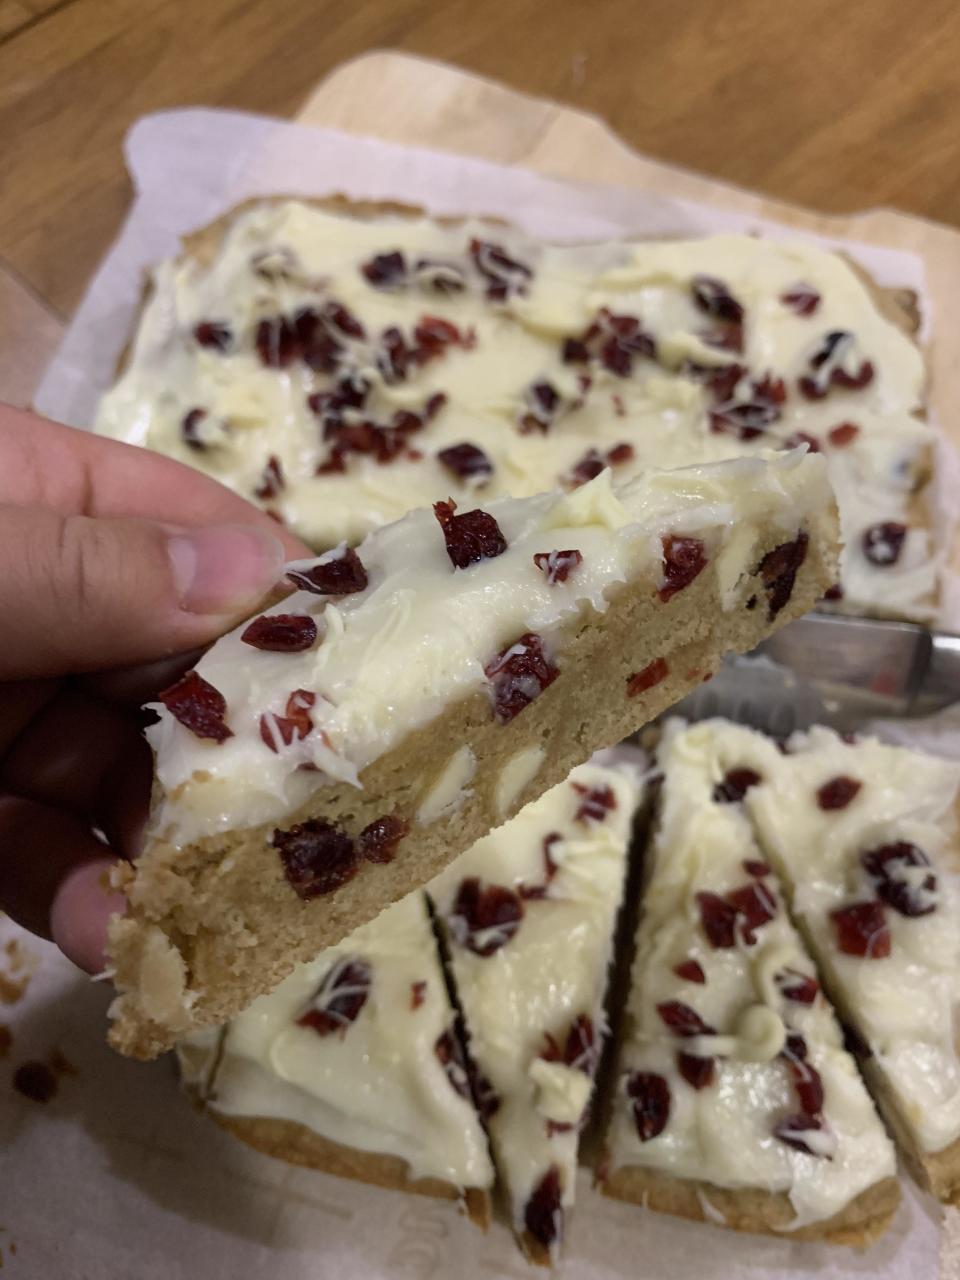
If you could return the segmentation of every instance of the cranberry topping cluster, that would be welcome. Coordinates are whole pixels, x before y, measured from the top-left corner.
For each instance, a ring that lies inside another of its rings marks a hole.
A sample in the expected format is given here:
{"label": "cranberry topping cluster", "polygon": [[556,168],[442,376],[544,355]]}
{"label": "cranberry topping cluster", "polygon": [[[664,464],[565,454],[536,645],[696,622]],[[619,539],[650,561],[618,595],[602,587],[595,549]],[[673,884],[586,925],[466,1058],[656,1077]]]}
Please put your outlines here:
{"label": "cranberry topping cluster", "polygon": [[297,1020],[297,1025],[311,1029],[323,1038],[334,1033],[344,1037],[349,1027],[355,1022],[367,1001],[372,982],[372,972],[369,963],[360,957],[346,957],[337,961],[327,973],[307,1009]]}
{"label": "cranberry topping cluster", "polygon": [[643,330],[640,319],[632,315],[616,315],[607,308],[601,308],[589,326],[581,335],[565,339],[562,345],[561,358],[565,364],[587,365],[594,361],[611,373],[624,379],[632,375],[635,359],[644,358],[653,361],[657,356],[655,340]]}
{"label": "cranberry topping cluster", "polygon": [[800,1034],[789,1033],[780,1056],[787,1065],[794,1091],[801,1108],[799,1113],[788,1115],[774,1126],[774,1136],[790,1147],[821,1158],[832,1158],[822,1143],[818,1143],[809,1136],[814,1132],[824,1132],[827,1127],[822,1112],[824,1093],[821,1075],[809,1061],[807,1043]]}
{"label": "cranberry topping cluster", "polygon": [[[777,916],[778,910],[776,897],[762,877],[770,872],[765,864],[750,864],[757,869],[750,872],[752,879],[744,885],[722,896],[713,892],[701,891],[696,894],[702,927],[712,947],[719,949],[734,947],[739,939],[745,946],[752,946],[756,941],[756,930]],[[761,866],[765,869],[758,876],[757,871]]]}
{"label": "cranberry topping cluster", "polygon": [[669,1119],[671,1104],[669,1084],[663,1076],[657,1073],[637,1071],[628,1074],[624,1081],[624,1088],[630,1102],[634,1122],[640,1142],[647,1142],[657,1137],[665,1128]]}
{"label": "cranberry topping cluster", "polygon": [[355,839],[341,828],[323,819],[310,819],[287,830],[274,830],[270,843],[278,852],[285,877],[298,896],[306,900],[332,892],[353,878],[364,860],[380,863],[391,861],[399,843],[409,830],[407,822],[394,815],[386,815],[365,827]]}
{"label": "cranberry topping cluster", "polygon": [[487,664],[485,673],[489,682],[495,717],[501,724],[509,722],[539,696],[560,674],[559,670],[545,654],[541,637],[534,632],[524,634]]}
{"label": "cranberry topping cluster", "polygon": [[840,330],[826,333],[808,357],[807,364],[808,372],[798,379],[798,389],[805,398],[813,400],[824,399],[834,388],[855,390],[862,389],[872,383],[875,373],[871,360],[859,358],[856,340],[852,333]]}
{"label": "cranberry topping cluster", "polygon": [[744,350],[744,324],[745,310],[742,304],[736,299],[723,281],[708,275],[701,274],[693,277],[690,288],[695,306],[714,321],[713,327],[699,335],[704,342],[713,347],[739,353]]}
{"label": "cranberry topping cluster", "polygon": [[485,885],[477,876],[462,880],[448,918],[449,929],[454,942],[486,959],[507,944],[518,931],[524,915],[524,907],[520,894],[505,886],[494,884]]}
{"label": "cranberry topping cluster", "polygon": [[616,794],[611,786],[607,784],[592,787],[573,781],[572,788],[582,798],[574,816],[574,820],[589,825],[604,822],[608,814],[617,808]]}

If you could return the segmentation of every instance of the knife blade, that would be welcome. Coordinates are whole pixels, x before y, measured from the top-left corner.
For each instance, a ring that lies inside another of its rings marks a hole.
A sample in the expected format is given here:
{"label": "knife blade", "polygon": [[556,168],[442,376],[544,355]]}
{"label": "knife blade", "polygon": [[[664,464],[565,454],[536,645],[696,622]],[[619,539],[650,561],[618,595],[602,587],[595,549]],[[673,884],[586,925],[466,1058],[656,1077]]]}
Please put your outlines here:
{"label": "knife blade", "polygon": [[933,714],[960,700],[960,635],[932,631],[913,623],[813,613],[792,623],[763,642],[753,654],[728,661],[712,680],[678,703],[672,712],[693,720],[722,715],[779,737],[820,722],[847,733],[875,718],[915,718]]}

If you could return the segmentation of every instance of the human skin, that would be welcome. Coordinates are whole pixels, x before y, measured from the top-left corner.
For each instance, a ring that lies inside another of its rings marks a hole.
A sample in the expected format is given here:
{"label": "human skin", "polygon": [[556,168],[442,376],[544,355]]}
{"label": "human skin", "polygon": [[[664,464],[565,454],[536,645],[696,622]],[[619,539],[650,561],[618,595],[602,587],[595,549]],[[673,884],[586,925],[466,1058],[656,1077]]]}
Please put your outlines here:
{"label": "human skin", "polygon": [[311,553],[277,523],[220,484],[169,459],[0,405],[0,907],[30,931],[52,939],[71,960],[90,972],[102,970],[106,922],[113,912],[123,910],[123,899],[109,889],[107,873],[113,861],[136,854],[150,801],[151,767],[140,705],[178,677],[202,648],[249,613],[281,577],[283,562]]}

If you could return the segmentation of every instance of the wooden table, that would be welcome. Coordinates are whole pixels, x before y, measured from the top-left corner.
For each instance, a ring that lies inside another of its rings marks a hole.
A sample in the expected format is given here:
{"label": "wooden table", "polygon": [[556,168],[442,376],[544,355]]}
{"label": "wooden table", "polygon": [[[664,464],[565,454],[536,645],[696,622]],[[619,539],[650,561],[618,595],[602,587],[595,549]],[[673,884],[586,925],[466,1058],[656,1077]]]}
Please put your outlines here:
{"label": "wooden table", "polygon": [[888,204],[959,226],[960,4],[946,0],[863,0],[842,6],[831,0],[577,0],[351,0],[0,0],[0,394],[23,403],[126,209],[130,194],[121,151],[122,135],[137,116],[163,107],[206,103],[293,116],[329,68],[374,46],[437,56],[538,95],[555,98],[605,117],[627,143],[648,154],[823,211],[844,212]]}

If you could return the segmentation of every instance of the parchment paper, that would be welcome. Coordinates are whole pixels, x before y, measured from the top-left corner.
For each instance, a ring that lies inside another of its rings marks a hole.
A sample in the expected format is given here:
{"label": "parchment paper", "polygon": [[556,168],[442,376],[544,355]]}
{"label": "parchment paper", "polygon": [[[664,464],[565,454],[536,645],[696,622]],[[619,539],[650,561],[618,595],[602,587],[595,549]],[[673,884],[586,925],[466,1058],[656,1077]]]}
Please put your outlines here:
{"label": "parchment paper", "polygon": [[[489,1280],[531,1275],[502,1225],[483,1238],[451,1205],[379,1190],[284,1165],[248,1150],[192,1111],[179,1094],[171,1063],[136,1064],[113,1055],[102,1041],[109,991],[78,974],[58,953],[0,917],[0,973],[15,983],[29,977],[24,997],[5,1005],[0,980],[0,1023],[12,1032],[12,1045],[0,1064],[0,1266],[15,1280],[375,1280]],[[145,268],[178,248],[178,237],[250,195],[282,192],[404,199],[438,213],[485,213],[509,218],[533,234],[573,240],[632,235],[694,235],[727,228],[795,238],[801,233],[751,218],[640,192],[555,182],[518,169],[233,113],[186,109],[147,117],[131,129],[126,155],[138,194],[121,235],[98,271],[37,394],[39,411],[87,427],[130,328]],[[904,1203],[888,1236],[865,1255],[691,1225],[598,1197],[583,1170],[562,1274],[582,1280],[643,1277],[651,1280],[778,1280],[815,1271],[824,1280],[931,1280],[940,1273],[941,1209],[904,1179]],[[77,1070],[60,1076],[57,1096],[45,1104],[29,1101],[11,1087],[16,1067],[59,1050]],[[880,282],[924,291],[922,263],[906,252],[843,244]],[[16,955],[3,950],[12,940],[21,948]]]}

